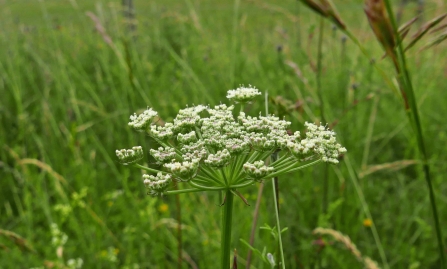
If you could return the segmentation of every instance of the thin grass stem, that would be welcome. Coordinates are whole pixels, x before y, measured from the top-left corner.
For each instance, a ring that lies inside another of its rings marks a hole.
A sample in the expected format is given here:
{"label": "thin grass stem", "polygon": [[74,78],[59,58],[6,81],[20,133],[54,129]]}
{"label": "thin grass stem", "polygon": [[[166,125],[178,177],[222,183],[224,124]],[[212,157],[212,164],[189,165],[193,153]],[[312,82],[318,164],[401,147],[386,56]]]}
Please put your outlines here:
{"label": "thin grass stem", "polygon": [[423,166],[423,170],[426,182],[428,188],[431,206],[435,224],[435,227],[439,250],[441,268],[446,269],[446,264],[445,253],[441,228],[437,210],[437,206],[430,173],[430,169],[428,161],[428,153],[427,153],[424,139],[417,105],[413,87],[406,61],[405,52],[401,41],[393,11],[389,0],[384,0],[385,6],[393,28],[394,34],[397,40],[397,54],[401,72],[398,74],[400,79],[405,87],[405,92],[409,100],[409,111],[407,111],[415,129],[416,137],[419,150],[422,156]]}

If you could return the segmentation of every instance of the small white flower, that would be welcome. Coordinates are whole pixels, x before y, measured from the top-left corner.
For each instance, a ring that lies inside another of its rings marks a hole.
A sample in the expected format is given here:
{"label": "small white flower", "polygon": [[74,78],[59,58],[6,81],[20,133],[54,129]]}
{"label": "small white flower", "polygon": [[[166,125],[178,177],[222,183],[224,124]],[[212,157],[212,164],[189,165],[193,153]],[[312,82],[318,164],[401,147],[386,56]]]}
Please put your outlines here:
{"label": "small white flower", "polygon": [[53,246],[57,247],[61,247],[66,244],[67,240],[68,242],[68,237],[65,233],[61,231],[56,223],[52,223],[50,227],[50,233],[51,231],[52,238],[51,242]]}
{"label": "small white flower", "polygon": [[67,267],[71,269],[81,269],[83,265],[83,259],[79,258],[75,259],[69,259],[67,262]]}
{"label": "small white flower", "polygon": [[255,161],[253,164],[248,162],[243,165],[244,172],[251,178],[255,180],[258,180],[266,176],[270,173],[273,172],[274,168],[266,166],[263,161],[259,160],[261,161]]}
{"label": "small white flower", "polygon": [[162,196],[164,192],[169,185],[171,181],[171,175],[169,174],[164,174],[160,172],[155,176],[146,174],[143,175],[143,182],[147,189],[149,189],[149,194],[153,196]]}
{"label": "small white flower", "polygon": [[230,153],[227,149],[223,149],[225,150],[217,151],[216,154],[209,154],[207,159],[205,161],[206,164],[212,167],[214,167],[218,168],[223,167],[229,164],[231,157]]}
{"label": "small white flower", "polygon": [[126,165],[138,162],[140,160],[144,157],[143,151],[141,146],[136,146],[131,149],[126,149],[116,150],[116,155],[118,158],[119,162]]}
{"label": "small white flower", "polygon": [[193,142],[197,141],[197,139],[195,131],[191,131],[191,132],[185,134],[179,133],[177,136],[177,140],[182,144],[189,144]]}
{"label": "small white flower", "polygon": [[335,132],[329,130],[324,126],[318,126],[314,124],[306,122],[305,125],[307,127],[306,138],[302,139],[302,140],[295,143],[289,143],[288,146],[289,149],[292,154],[299,159],[305,158],[314,155],[318,156],[322,161],[335,164],[339,163],[338,159],[339,155],[346,152],[346,149],[336,142],[335,136]]}
{"label": "small white flower", "polygon": [[181,149],[182,153],[183,153],[182,156],[183,160],[187,161],[191,161],[195,159],[200,161],[206,158],[208,154],[207,150],[205,147],[205,143],[201,140],[196,142],[195,142],[188,145],[183,145]]}
{"label": "small white flower", "polygon": [[201,118],[199,114],[202,111],[206,109],[206,107],[202,106],[195,106],[197,107],[193,107],[180,110],[173,122],[174,123],[173,130],[176,132],[181,132],[185,130],[189,131],[195,127],[199,127],[200,125],[200,120]]}
{"label": "small white flower", "polygon": [[248,142],[241,139],[234,138],[226,140],[225,147],[232,155],[238,155],[244,152],[249,150],[249,144]]}
{"label": "small white flower", "polygon": [[168,163],[164,164],[164,167],[168,169],[168,170],[182,181],[188,181],[192,179],[196,174],[199,166],[199,160],[195,159],[191,160],[192,161],[176,162]]}
{"label": "small white flower", "polygon": [[253,86],[249,85],[249,87],[240,86],[240,87],[234,90],[229,90],[227,93],[227,97],[228,99],[237,103],[246,103],[252,101],[256,96],[261,95],[261,92]]}
{"label": "small white flower", "polygon": [[171,161],[176,158],[176,153],[174,148],[167,147],[163,148],[164,147],[159,147],[158,150],[151,149],[150,152],[150,153],[155,159],[159,164],[166,163]]}
{"label": "small white flower", "polygon": [[138,115],[135,113],[129,117],[131,121],[127,124],[130,126],[135,130],[138,131],[146,131],[151,124],[153,119],[157,116],[158,113],[151,108],[149,108],[142,113]]}
{"label": "small white flower", "polygon": [[173,128],[173,124],[171,123],[167,123],[163,126],[152,125],[150,126],[149,135],[159,140],[166,140],[174,136]]}
{"label": "small white flower", "polygon": [[267,138],[263,133],[250,133],[245,136],[244,135],[244,140],[248,142],[249,143],[251,147],[258,151],[268,151],[273,149],[276,145],[275,140]]}

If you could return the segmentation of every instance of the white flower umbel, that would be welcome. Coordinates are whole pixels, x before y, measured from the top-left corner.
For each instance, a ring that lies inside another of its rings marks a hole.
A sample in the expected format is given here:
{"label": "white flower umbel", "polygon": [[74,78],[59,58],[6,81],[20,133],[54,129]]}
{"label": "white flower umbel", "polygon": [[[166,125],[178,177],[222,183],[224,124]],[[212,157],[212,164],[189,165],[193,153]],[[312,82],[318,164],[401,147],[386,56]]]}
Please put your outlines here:
{"label": "white flower umbel", "polygon": [[215,154],[209,154],[208,158],[204,161],[205,163],[206,164],[212,167],[219,168],[223,167],[229,164],[231,157],[231,156],[230,152],[226,149],[219,151]]}
{"label": "white flower umbel", "polygon": [[172,138],[174,134],[173,129],[174,125],[171,123],[167,123],[163,126],[151,125],[150,127],[149,134],[156,139],[163,141],[168,139]]}
{"label": "white flower umbel", "polygon": [[250,163],[245,163],[243,166],[244,171],[249,177],[255,179],[253,180],[258,180],[263,178],[269,174],[269,173],[273,172],[274,168],[266,166],[263,161],[257,161],[252,164]]}
{"label": "white flower umbel", "polygon": [[[205,191],[222,191],[225,195],[222,211],[221,256],[221,268],[230,268],[231,224],[234,196],[238,196],[246,203],[247,201],[238,190],[264,180],[283,175],[321,162],[338,163],[338,157],[347,150],[335,141],[335,133],[322,126],[306,123],[307,133],[296,132],[290,135],[289,127],[291,123],[271,115],[248,116],[244,112],[244,105],[250,102],[261,93],[254,87],[242,87],[228,91],[227,98],[238,106],[239,113],[235,113],[235,105],[228,106],[224,104],[212,107],[200,105],[181,109],[172,122],[166,122],[163,127],[151,123],[158,112],[148,108],[142,115],[132,115],[130,124],[136,131],[144,131],[162,146],[149,151],[155,159],[154,168],[143,166],[135,163],[143,156],[141,149],[118,150],[117,154],[119,161],[150,173],[143,176],[144,185],[148,188],[148,195],[158,196]],[[278,236],[281,232],[278,217],[277,218]]]}
{"label": "white flower umbel", "polygon": [[169,174],[164,174],[160,172],[155,176],[146,174],[143,175],[143,182],[146,187],[149,191],[150,196],[162,196],[171,181],[171,175]]}
{"label": "white flower umbel", "polygon": [[229,90],[227,93],[227,97],[228,99],[237,103],[246,103],[251,101],[257,96],[261,95],[261,92],[253,86],[249,85],[249,87],[240,86],[240,87],[234,90]]}
{"label": "white flower umbel", "polygon": [[[132,116],[132,126],[137,130],[145,130],[149,136],[161,145],[155,149],[151,149],[150,153],[156,161],[157,168],[150,168],[135,163],[143,157],[142,147],[137,147],[127,150],[117,150],[116,154],[122,164],[131,164],[156,176],[145,175],[145,185],[150,187],[150,195],[157,195],[201,191],[233,190],[249,186],[259,181],[288,173],[320,162],[337,163],[339,156],[347,150],[335,141],[335,133],[324,126],[319,126],[309,123],[304,124],[307,130],[304,134],[297,131],[293,133],[289,131],[291,123],[272,115],[261,116],[253,116],[247,115],[241,110],[236,114],[234,105],[221,104],[213,107],[199,105],[181,109],[172,122],[166,122],[163,127],[152,123],[153,119],[158,113],[150,108],[138,116]],[[227,97],[231,100],[240,103],[240,108],[246,102],[261,94],[255,87],[250,86],[228,91]],[[177,190],[171,189],[173,181],[186,183],[190,187]],[[272,153],[277,153],[278,159],[266,165]]]}
{"label": "white flower umbel", "polygon": [[166,148],[160,147],[159,146],[158,150],[151,149],[150,152],[150,153],[154,158],[157,162],[161,164],[169,162],[175,159],[176,155],[175,149],[170,147],[164,147]]}
{"label": "white flower umbel", "polygon": [[153,110],[151,109],[153,108],[149,108],[142,113],[138,115],[135,113],[129,117],[131,121],[127,124],[130,126],[135,130],[138,131],[146,131],[149,125],[150,125],[157,114],[157,112]]}
{"label": "white flower umbel", "polygon": [[195,159],[194,159],[190,161],[168,163],[164,164],[165,169],[166,168],[173,174],[182,181],[188,181],[192,179],[195,175],[198,169],[199,165],[199,160]]}
{"label": "white flower umbel", "polygon": [[336,164],[340,161],[338,161],[338,156],[346,152],[346,149],[336,142],[335,132],[329,130],[324,126],[318,126],[314,124],[306,122],[305,125],[307,128],[306,137],[299,142],[290,144],[290,150],[293,155],[298,158],[303,158],[308,157],[313,155],[317,155],[324,162]]}
{"label": "white flower umbel", "polygon": [[189,144],[193,142],[197,141],[197,139],[195,131],[192,131],[186,134],[179,133],[177,137],[178,142],[182,144]]}
{"label": "white flower umbel", "polygon": [[119,162],[126,165],[135,163],[142,159],[144,155],[143,151],[141,146],[135,146],[131,149],[126,149],[116,150],[116,155],[118,158]]}

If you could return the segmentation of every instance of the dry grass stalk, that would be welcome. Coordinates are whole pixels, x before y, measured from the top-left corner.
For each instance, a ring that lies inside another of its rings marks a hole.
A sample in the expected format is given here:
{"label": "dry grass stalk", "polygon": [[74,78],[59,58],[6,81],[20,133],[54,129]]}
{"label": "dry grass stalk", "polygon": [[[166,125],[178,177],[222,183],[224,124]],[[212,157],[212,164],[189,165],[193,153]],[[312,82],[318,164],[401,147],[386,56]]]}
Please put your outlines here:
{"label": "dry grass stalk", "polygon": [[345,235],[338,231],[332,229],[328,229],[319,227],[313,231],[313,234],[325,235],[329,235],[333,237],[336,241],[342,243],[358,260],[362,260],[362,256],[361,252],[357,249],[356,245],[351,241],[349,237]]}
{"label": "dry grass stalk", "polygon": [[384,4],[383,0],[365,0],[365,12],[367,16],[369,23],[376,37],[386,51],[387,55],[391,57],[396,67],[398,67],[397,55],[395,51],[396,43],[391,22],[386,12],[385,4]]}
{"label": "dry grass stalk", "polygon": [[115,47],[111,37],[107,34],[107,32],[105,28],[102,24],[100,20],[94,13],[90,12],[86,12],[86,14],[95,24],[95,28],[97,32],[101,35],[105,43],[106,43],[113,48]]}
{"label": "dry grass stalk", "polygon": [[439,35],[431,40],[425,45],[419,51],[427,49],[439,44],[444,41],[447,40],[447,31],[445,31]]}
{"label": "dry grass stalk", "polygon": [[313,234],[325,235],[329,235],[333,237],[333,239],[340,243],[342,243],[357,259],[363,263],[366,269],[380,269],[380,268],[375,261],[366,256],[362,256],[361,252],[357,249],[356,245],[353,243],[349,237],[345,235],[338,231],[332,229],[319,227],[315,229],[314,228]]}
{"label": "dry grass stalk", "polygon": [[413,18],[399,27],[398,32],[402,40],[406,37],[409,32],[411,27],[415,22],[419,20],[419,17],[415,17]]}
{"label": "dry grass stalk", "polygon": [[[29,251],[34,253],[35,251],[33,247],[28,243],[28,241],[19,235],[13,232],[6,230],[0,229],[0,235],[2,235],[8,238],[17,246],[22,250],[24,250]],[[7,249],[6,245],[5,247],[4,245],[4,249]]]}
{"label": "dry grass stalk", "polygon": [[298,0],[317,13],[324,17],[325,17],[331,20],[340,28],[344,30],[346,30],[346,26],[342,20],[341,19],[333,4],[332,4],[330,0],[318,0],[318,2],[313,0]]}
{"label": "dry grass stalk", "polygon": [[[411,26],[417,21],[419,20],[419,17],[415,17],[410,20],[402,25],[398,30],[398,33],[400,37],[401,42],[403,41],[406,36],[407,36],[410,31]],[[386,58],[387,54],[386,52],[381,58],[382,59]],[[397,44],[396,45],[397,47]]]}
{"label": "dry grass stalk", "polygon": [[427,33],[428,33],[430,29],[439,24],[443,19],[447,17],[447,13],[433,19],[425,24],[413,35],[411,40],[407,46],[405,47],[404,51],[406,51],[415,45],[417,41],[418,41]]}
{"label": "dry grass stalk", "polygon": [[365,257],[363,261],[365,266],[365,269],[380,269],[380,268],[375,261],[374,261],[368,257]]}
{"label": "dry grass stalk", "polygon": [[359,177],[362,178],[366,176],[367,175],[380,171],[395,171],[400,170],[412,165],[420,164],[420,160],[401,160],[399,161],[393,162],[375,165],[371,165],[367,167],[362,171],[360,172]]}
{"label": "dry grass stalk", "polygon": [[434,33],[440,31],[444,29],[447,29],[447,23],[445,24],[443,24],[437,27],[430,32],[430,33]]}

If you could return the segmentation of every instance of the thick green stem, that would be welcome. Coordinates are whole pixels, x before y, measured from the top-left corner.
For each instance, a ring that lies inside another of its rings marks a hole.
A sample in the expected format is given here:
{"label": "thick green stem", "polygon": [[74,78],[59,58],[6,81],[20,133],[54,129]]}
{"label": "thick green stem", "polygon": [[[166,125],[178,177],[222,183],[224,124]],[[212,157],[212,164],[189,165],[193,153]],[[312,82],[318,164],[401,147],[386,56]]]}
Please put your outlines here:
{"label": "thick green stem", "polygon": [[233,203],[233,195],[230,189],[225,190],[225,201],[222,207],[222,220],[221,243],[221,265],[222,265],[221,269],[229,269],[230,267],[231,240],[232,217]]}

